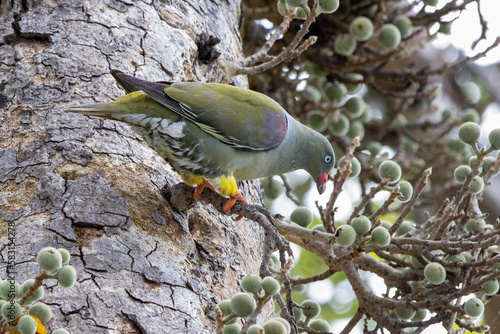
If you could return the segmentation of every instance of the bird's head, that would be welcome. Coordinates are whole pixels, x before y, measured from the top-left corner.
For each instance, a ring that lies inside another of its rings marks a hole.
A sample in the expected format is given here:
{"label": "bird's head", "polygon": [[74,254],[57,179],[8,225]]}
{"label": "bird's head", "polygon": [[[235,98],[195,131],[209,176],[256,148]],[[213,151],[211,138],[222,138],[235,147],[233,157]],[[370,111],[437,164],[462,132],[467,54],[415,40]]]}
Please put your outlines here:
{"label": "bird's head", "polygon": [[315,132],[312,139],[306,146],[304,153],[305,161],[304,160],[305,165],[304,169],[311,175],[317,186],[318,191],[321,195],[325,191],[329,173],[331,172],[335,164],[335,157],[333,149],[328,140],[322,135],[316,132]]}

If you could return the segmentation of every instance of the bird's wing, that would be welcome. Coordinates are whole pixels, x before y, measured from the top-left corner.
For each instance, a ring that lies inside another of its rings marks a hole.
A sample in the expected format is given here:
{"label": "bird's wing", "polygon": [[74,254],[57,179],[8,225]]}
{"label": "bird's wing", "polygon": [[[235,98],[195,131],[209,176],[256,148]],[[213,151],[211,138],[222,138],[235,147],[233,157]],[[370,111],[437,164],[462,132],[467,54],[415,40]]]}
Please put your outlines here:
{"label": "bird's wing", "polygon": [[285,138],[288,127],[286,112],[272,99],[262,94],[249,90],[228,85],[191,82],[180,82],[171,84],[164,82],[149,82],[130,76],[118,71],[112,71],[112,74],[120,84],[128,92],[141,90],[147,94],[153,99],[188,120],[194,123],[207,133],[215,137],[225,144],[240,150],[249,151],[266,151],[277,147]]}

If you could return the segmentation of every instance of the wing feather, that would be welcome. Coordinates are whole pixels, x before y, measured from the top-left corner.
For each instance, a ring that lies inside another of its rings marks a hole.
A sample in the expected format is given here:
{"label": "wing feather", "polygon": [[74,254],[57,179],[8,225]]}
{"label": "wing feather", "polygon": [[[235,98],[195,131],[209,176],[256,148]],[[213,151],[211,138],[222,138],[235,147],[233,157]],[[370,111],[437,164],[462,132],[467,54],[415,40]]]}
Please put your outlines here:
{"label": "wing feather", "polygon": [[188,120],[194,123],[203,131],[215,137],[223,143],[239,150],[250,151],[266,151],[276,148],[284,140],[288,127],[287,113],[275,101],[264,95],[253,91],[228,85],[190,82],[169,83],[165,82],[150,82],[127,75],[119,71],[113,70],[112,74],[118,82],[127,92],[142,91],[159,103]]}

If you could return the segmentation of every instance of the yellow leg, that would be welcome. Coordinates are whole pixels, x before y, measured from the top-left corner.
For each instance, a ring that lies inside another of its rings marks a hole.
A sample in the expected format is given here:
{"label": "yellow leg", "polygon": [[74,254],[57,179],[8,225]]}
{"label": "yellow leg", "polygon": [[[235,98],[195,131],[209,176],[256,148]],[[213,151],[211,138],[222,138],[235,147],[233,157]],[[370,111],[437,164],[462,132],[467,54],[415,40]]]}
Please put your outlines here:
{"label": "yellow leg", "polygon": [[233,196],[239,193],[237,186],[236,179],[232,176],[222,176],[218,178],[218,183],[221,195],[226,197],[229,196]]}
{"label": "yellow leg", "polygon": [[184,182],[185,183],[191,186],[197,186],[203,183],[203,178],[198,176],[196,176],[189,174],[185,174],[181,173],[180,175],[182,179]]}
{"label": "yellow leg", "polygon": [[[229,196],[229,199],[224,208],[224,212],[229,212],[236,202],[237,201],[241,201],[245,203],[248,203],[244,197],[244,196],[240,194],[238,190],[236,181],[233,176],[221,176],[218,180],[220,190],[220,194],[224,196]],[[242,215],[237,217],[238,220],[242,219]]]}

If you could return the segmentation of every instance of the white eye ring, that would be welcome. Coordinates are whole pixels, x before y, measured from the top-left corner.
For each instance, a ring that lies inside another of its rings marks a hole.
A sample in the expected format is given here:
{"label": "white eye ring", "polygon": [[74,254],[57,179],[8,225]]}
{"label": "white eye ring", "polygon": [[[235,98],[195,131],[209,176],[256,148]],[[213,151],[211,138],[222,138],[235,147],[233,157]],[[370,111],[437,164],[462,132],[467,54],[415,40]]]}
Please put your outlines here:
{"label": "white eye ring", "polygon": [[332,161],[332,157],[330,155],[326,155],[324,159],[325,163],[331,163]]}

